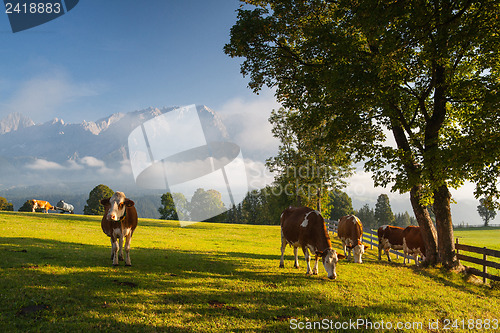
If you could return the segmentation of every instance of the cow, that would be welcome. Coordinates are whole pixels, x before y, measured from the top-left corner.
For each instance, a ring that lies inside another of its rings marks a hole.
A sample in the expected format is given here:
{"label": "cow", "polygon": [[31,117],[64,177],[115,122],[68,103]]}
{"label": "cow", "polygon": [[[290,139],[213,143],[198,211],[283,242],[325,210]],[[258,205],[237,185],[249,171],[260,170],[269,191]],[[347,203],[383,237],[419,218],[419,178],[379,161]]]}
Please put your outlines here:
{"label": "cow", "polygon": [[[323,218],[319,212],[307,207],[289,207],[283,211],[280,218],[281,228],[281,253],[280,268],[284,268],[284,254],[287,243],[294,247],[294,252],[295,260],[294,267],[299,269],[298,256],[298,247],[301,247],[304,254],[307,265],[307,275],[311,274],[318,275],[318,261],[321,256],[323,265],[329,279],[336,279],[337,275],[336,270],[336,265],[339,259],[345,258],[333,249],[331,243]],[[311,270],[310,263],[310,256],[309,251],[315,254],[315,264],[313,270]]]}
{"label": "cow", "polygon": [[123,260],[123,238],[126,237],[125,248],[126,255],[125,262],[125,266],[131,266],[130,253],[130,244],[133,233],[137,226],[138,222],[137,212],[134,206],[134,202],[126,197],[123,192],[116,192],[109,198],[103,199],[99,202],[105,207],[105,212],[102,218],[101,225],[103,231],[111,240],[112,249],[111,254],[111,258],[114,266],[117,266],[119,260]]}
{"label": "cow", "polygon": [[32,199],[30,201],[32,208],[32,212],[35,212],[37,208],[38,209],[42,209],[45,213],[48,213],[48,210],[54,210],[54,208],[49,202],[41,200]]}
{"label": "cow", "polygon": [[417,256],[420,255],[424,260],[426,255],[425,246],[420,229],[420,227],[414,226],[407,226],[403,231],[403,240],[404,262],[402,263],[406,264],[406,255],[412,254],[415,260],[416,265],[417,263]]}
{"label": "cow", "polygon": [[356,216],[352,215],[348,215],[343,217],[339,219],[338,224],[337,234],[343,244],[344,255],[345,255],[349,261],[351,257],[351,251],[353,251],[353,258],[355,263],[362,263],[362,255],[363,255],[365,246],[363,245],[361,240],[363,235],[363,227],[361,222]]}
{"label": "cow", "polygon": [[378,260],[381,260],[381,254],[383,250],[387,256],[389,262],[391,262],[390,253],[389,255],[390,249],[397,250],[403,250],[403,232],[404,228],[395,226],[386,225],[379,227],[377,232],[378,236]]}

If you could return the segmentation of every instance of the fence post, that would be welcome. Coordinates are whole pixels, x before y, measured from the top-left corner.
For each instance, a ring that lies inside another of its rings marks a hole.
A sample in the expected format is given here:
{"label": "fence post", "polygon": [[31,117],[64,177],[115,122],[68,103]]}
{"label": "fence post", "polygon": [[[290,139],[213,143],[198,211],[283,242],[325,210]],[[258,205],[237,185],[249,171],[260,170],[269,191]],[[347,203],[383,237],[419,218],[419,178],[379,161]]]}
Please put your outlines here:
{"label": "fence post", "polygon": [[[483,267],[483,272],[486,276],[487,271],[487,267],[484,262]],[[485,263],[487,259],[486,250],[484,254],[483,252],[483,259]],[[487,277],[483,276],[483,283],[486,283],[486,278]],[[488,248],[484,247],[485,250]]]}
{"label": "fence post", "polygon": [[[457,256],[458,258],[459,250],[457,245],[459,244],[459,239],[457,236],[456,241],[455,248],[456,250]],[[460,259],[457,258],[458,262],[459,266],[460,264]]]}

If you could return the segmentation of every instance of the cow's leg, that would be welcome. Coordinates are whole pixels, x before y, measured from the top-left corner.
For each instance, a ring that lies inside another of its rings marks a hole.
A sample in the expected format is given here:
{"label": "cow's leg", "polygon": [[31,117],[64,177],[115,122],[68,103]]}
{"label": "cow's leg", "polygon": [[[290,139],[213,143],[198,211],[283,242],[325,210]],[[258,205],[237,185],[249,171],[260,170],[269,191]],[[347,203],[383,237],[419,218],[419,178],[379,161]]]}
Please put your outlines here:
{"label": "cow's leg", "polygon": [[382,244],[380,243],[382,242],[379,242],[378,247],[378,258],[379,262],[381,259],[381,255],[383,248]]}
{"label": "cow's leg", "polygon": [[385,252],[387,256],[388,261],[391,262],[390,253],[390,249],[386,249]]}
{"label": "cow's leg", "polygon": [[122,261],[124,260],[123,255],[123,235],[120,235],[119,240],[119,254],[118,258],[121,262]]}
{"label": "cow's leg", "polygon": [[112,237],[110,237],[111,245],[111,260],[115,259],[114,258],[114,242]]}
{"label": "cow's leg", "polygon": [[294,268],[299,268],[298,255],[298,247],[294,247]]}
{"label": "cow's leg", "polygon": [[113,264],[114,266],[118,266],[119,265],[118,258],[118,253],[119,249],[118,246],[119,246],[118,242],[118,238],[117,238],[113,236],[111,239],[112,239],[113,258]]}
{"label": "cow's leg", "polygon": [[319,258],[320,258],[317,254],[315,257],[315,264],[313,268],[312,273],[314,275],[318,275],[318,266]]}
{"label": "cow's leg", "polygon": [[350,258],[349,256],[348,258],[347,247],[347,246],[345,242],[341,243],[343,244],[343,248],[344,254],[348,261]]}
{"label": "cow's leg", "polygon": [[306,247],[302,247],[305,258],[307,267],[307,271],[306,274],[312,274],[311,268],[310,265],[310,255],[308,249]]}
{"label": "cow's leg", "polygon": [[281,256],[279,268],[284,268],[284,254],[286,247],[287,243],[282,233],[281,234]]}
{"label": "cow's leg", "polygon": [[130,252],[130,248],[131,238],[132,236],[129,232],[126,237],[125,248],[125,252],[126,256],[125,263],[126,266],[131,266]]}

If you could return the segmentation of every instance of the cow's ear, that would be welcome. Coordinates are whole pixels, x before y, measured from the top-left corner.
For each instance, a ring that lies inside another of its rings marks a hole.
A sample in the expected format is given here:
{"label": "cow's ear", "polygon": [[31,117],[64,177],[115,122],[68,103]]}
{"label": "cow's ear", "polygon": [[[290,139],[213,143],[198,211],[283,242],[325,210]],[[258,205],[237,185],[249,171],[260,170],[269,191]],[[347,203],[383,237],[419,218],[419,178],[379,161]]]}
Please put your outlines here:
{"label": "cow's ear", "polygon": [[133,203],[135,202],[129,199],[127,197],[124,202],[127,207],[131,207],[134,206],[135,203]]}
{"label": "cow's ear", "polygon": [[320,257],[323,257],[324,256],[324,252],[320,251],[316,251],[315,254]]}
{"label": "cow's ear", "polygon": [[106,205],[110,205],[110,198],[105,198],[107,199],[103,199],[99,202],[103,205],[106,206]]}
{"label": "cow's ear", "polygon": [[346,258],[345,255],[338,253],[337,252],[337,256],[338,260],[345,259]]}

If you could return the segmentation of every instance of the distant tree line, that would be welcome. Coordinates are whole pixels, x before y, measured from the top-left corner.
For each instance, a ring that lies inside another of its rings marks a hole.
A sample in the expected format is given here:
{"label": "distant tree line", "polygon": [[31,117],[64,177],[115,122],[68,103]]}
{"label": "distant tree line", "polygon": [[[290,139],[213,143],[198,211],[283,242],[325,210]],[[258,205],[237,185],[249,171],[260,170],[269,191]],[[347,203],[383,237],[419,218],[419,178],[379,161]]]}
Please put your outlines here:
{"label": "distant tree line", "polygon": [[13,204],[8,202],[6,198],[2,197],[0,197],[0,211],[14,211]]}
{"label": "distant tree line", "polygon": [[[187,219],[190,213],[192,220],[197,220],[201,210],[211,209],[215,212],[215,216],[205,221],[250,224],[278,225],[283,208],[297,205],[297,197],[284,190],[281,185],[273,184],[262,189],[249,191],[242,202],[226,211],[220,195],[217,191],[211,190],[198,189],[189,203],[182,194],[175,193],[177,205],[177,210],[171,193],[166,193],[162,195],[149,195],[133,198],[140,217],[168,219],[170,220]],[[374,208],[366,204],[358,210],[353,210],[351,198],[344,192],[337,189],[324,193],[322,215],[327,219],[336,220],[345,215],[354,214],[360,218],[365,228],[376,229],[380,226],[386,224],[404,227],[411,225],[417,225],[416,219],[407,212],[393,214],[388,196],[384,194],[379,195]],[[99,215],[104,212],[100,200],[110,196],[115,192],[106,185],[99,184],[89,194],[87,199],[76,196],[68,197],[66,201],[79,206],[84,206],[83,213],[89,215]],[[486,200],[480,200],[477,210],[484,222],[485,227],[496,217],[496,210],[488,205]],[[14,211],[14,205],[5,198],[0,196],[0,211]],[[32,210],[30,200],[25,200],[18,210],[28,212]],[[52,195],[43,197],[53,204],[61,199],[57,196]],[[435,217],[432,207],[428,207],[428,212],[433,221]],[[216,215],[217,210],[226,212]]]}

